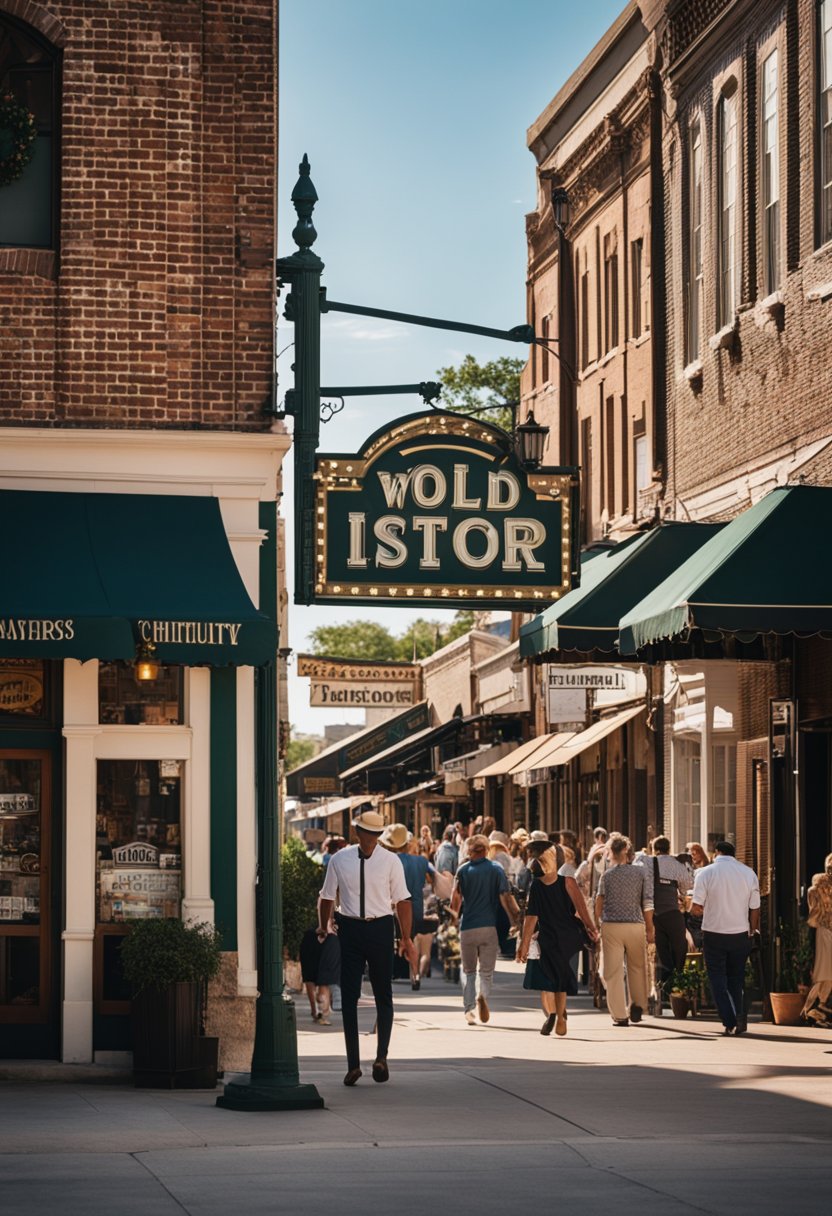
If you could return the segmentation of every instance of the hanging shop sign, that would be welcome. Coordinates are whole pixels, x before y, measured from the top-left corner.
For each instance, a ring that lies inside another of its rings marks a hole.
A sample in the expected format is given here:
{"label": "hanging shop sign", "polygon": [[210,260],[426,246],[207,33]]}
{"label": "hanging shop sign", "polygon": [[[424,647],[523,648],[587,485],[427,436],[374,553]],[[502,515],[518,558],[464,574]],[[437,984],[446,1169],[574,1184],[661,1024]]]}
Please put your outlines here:
{"label": "hanging shop sign", "polygon": [[417,664],[345,659],[299,654],[297,658],[297,675],[304,677],[309,677],[332,683],[337,681],[369,683],[417,683],[421,675],[421,667]]}
{"label": "hanging shop sign", "polygon": [[310,688],[310,706],[328,708],[359,708],[404,709],[416,702],[415,685],[379,683],[370,684],[311,680]]}
{"label": "hanging shop sign", "polygon": [[[593,707],[607,706],[638,699],[646,695],[646,677],[640,667],[607,665],[559,665],[551,664],[548,668],[548,695],[550,706],[557,712],[556,707],[563,703],[566,694],[580,695],[584,697],[591,692]],[[550,712],[550,721],[564,721],[562,717],[553,717]]]}
{"label": "hanging shop sign", "polygon": [[405,418],[372,435],[359,455],[319,455],[316,462],[315,602],[406,604],[534,610],[568,592],[573,584],[576,474],[567,468],[529,472],[520,466],[504,431],[471,418],[437,411]]}

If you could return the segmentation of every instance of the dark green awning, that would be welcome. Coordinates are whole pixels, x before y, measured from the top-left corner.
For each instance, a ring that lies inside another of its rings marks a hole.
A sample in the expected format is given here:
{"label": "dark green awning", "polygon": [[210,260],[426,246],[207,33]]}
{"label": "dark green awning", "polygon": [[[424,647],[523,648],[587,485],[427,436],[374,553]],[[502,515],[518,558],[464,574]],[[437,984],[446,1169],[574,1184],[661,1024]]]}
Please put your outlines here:
{"label": "dark green awning", "polygon": [[832,565],[825,556],[832,533],[832,487],[795,486],[777,489],[728,524],[626,614],[621,621],[620,646],[623,653],[633,654],[646,645],[687,634],[691,629],[735,635],[744,642],[762,634],[799,634],[832,633]]}
{"label": "dark green awning", "polygon": [[666,522],[610,548],[581,559],[581,585],[520,629],[520,657],[542,657],[554,652],[617,652],[620,617],[642,598],[646,589],[656,585],[710,539],[723,525]]}
{"label": "dark green awning", "polygon": [[212,497],[48,492],[1,490],[0,495],[0,657],[132,660],[140,640],[153,642],[163,663],[260,665],[275,657],[276,622],[252,606],[225,535],[218,500]]}

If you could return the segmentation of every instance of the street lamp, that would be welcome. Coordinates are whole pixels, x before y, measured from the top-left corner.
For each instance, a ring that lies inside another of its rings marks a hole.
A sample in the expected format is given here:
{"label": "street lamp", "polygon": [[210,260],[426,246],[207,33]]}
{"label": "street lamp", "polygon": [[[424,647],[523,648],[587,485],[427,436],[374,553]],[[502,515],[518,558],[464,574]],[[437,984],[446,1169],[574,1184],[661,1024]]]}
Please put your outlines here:
{"label": "street lamp", "polygon": [[514,432],[514,437],[518,458],[523,468],[530,471],[539,468],[543,461],[543,454],[546,437],[549,433],[549,428],[537,423],[532,412],[528,412],[525,422],[516,426]]}
{"label": "street lamp", "polygon": [[551,201],[555,226],[560,233],[564,233],[569,221],[570,206],[568,193],[563,187],[552,184],[551,195]]}

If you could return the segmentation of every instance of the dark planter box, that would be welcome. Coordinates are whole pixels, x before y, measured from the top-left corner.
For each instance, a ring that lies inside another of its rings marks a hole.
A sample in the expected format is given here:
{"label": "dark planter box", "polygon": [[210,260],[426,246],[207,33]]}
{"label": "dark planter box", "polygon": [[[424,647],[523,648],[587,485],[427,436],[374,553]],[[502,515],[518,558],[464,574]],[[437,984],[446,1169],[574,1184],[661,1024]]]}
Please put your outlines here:
{"label": "dark planter box", "polygon": [[201,1037],[199,1033],[200,984],[194,983],[176,983],[165,989],[145,989],[132,999],[132,1015],[134,1066],[134,1083],[136,1087],[173,1088],[215,1088],[218,1040]]}

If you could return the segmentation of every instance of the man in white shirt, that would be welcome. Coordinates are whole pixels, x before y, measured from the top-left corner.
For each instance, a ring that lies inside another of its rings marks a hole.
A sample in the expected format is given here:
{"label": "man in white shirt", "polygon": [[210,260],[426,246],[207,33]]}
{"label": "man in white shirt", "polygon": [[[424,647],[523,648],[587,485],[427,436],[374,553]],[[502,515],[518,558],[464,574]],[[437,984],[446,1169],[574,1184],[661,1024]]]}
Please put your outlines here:
{"label": "man in white shirt", "polygon": [[343,1084],[353,1086],[361,1076],[357,1009],[365,964],[368,968],[377,1013],[377,1052],[371,1075],[376,1082],[386,1082],[389,1078],[387,1058],[393,1023],[392,977],[394,948],[394,905],[401,930],[400,953],[414,964],[415,950],[412,940],[412,905],[401,862],[397,856],[377,845],[386,825],[383,816],[374,811],[365,811],[352,823],[358,837],[358,845],[345,848],[333,855],[327,867],[319,905],[319,941],[325,939],[331,914],[337,901],[336,919],[341,949],[341,999],[348,1068]]}
{"label": "man in white shirt", "polygon": [[758,931],[760,918],[759,880],[753,870],[736,860],[734,844],[720,840],[716,845],[714,862],[696,871],[691,908],[692,915],[702,917],[704,959],[713,996],[727,1035],[744,1033],[748,1027],[744,1004],[744,984],[745,968],[753,936]]}

